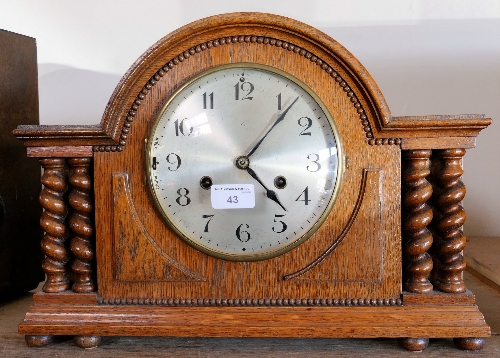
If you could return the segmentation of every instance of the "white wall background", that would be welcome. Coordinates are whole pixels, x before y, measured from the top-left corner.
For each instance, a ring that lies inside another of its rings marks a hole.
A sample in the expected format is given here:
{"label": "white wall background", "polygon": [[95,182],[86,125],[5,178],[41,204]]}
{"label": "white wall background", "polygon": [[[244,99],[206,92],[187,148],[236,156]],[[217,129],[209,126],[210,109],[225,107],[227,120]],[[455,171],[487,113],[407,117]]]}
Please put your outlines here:
{"label": "white wall background", "polygon": [[468,151],[464,161],[467,193],[464,203],[467,214],[465,229],[467,235],[500,236],[500,146],[497,142],[500,132],[500,0],[494,0],[288,0],[234,0],[228,1],[162,0],[122,1],[100,0],[73,1],[61,0],[0,0],[0,28],[37,38],[39,70],[40,124],[98,124],[111,93],[123,74],[148,47],[173,30],[196,19],[216,14],[237,11],[256,11],[273,13],[294,18],[318,28],[337,40],[356,56],[369,71],[379,85],[394,115],[455,114],[484,113],[495,122],[479,136],[477,148]]}

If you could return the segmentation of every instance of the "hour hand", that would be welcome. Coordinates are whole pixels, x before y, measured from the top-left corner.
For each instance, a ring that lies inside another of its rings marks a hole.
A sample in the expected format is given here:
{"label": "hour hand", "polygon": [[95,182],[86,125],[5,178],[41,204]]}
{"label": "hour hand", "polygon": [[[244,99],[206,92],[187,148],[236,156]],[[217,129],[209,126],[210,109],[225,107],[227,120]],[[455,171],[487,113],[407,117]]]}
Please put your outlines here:
{"label": "hour hand", "polygon": [[272,190],[268,189],[263,183],[254,171],[249,167],[247,167],[246,170],[252,178],[254,178],[266,191],[266,196],[270,199],[277,203],[279,205],[280,205],[283,210],[287,211],[283,205],[281,203],[278,198],[276,193]]}

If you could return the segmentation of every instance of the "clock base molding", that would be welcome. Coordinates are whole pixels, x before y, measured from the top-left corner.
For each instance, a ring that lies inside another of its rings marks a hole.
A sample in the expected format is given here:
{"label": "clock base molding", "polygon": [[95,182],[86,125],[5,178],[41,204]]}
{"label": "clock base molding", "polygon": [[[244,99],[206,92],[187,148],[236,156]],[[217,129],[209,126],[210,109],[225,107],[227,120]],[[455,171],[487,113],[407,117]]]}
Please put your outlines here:
{"label": "clock base molding", "polygon": [[[51,336],[64,335],[74,335],[76,344],[81,347],[98,346],[101,336],[232,337],[334,338],[399,338],[400,345],[410,350],[421,350],[422,342],[429,338],[454,338],[463,349],[480,349],[481,338],[490,336],[490,329],[475,303],[475,297],[469,291],[463,294],[447,294],[443,293],[421,294],[403,293],[401,306],[373,306],[323,307],[319,306],[273,307],[193,307],[151,305],[145,310],[143,305],[98,305],[96,293],[76,294],[68,292],[54,294],[38,293],[34,295],[34,301],[18,331],[25,335],[28,345],[37,346],[51,343]],[[461,344],[464,338],[476,344]]]}

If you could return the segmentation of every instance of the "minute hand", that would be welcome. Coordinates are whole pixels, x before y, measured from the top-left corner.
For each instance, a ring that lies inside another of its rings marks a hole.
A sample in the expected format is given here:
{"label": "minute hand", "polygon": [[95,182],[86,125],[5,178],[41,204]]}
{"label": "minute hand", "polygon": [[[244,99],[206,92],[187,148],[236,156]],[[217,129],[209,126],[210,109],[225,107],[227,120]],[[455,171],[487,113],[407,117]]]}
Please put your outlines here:
{"label": "minute hand", "polygon": [[246,156],[247,158],[251,156],[256,150],[274,127],[285,118],[286,114],[299,98],[300,97],[297,97],[277,118],[272,126],[265,134],[254,146],[249,152]]}

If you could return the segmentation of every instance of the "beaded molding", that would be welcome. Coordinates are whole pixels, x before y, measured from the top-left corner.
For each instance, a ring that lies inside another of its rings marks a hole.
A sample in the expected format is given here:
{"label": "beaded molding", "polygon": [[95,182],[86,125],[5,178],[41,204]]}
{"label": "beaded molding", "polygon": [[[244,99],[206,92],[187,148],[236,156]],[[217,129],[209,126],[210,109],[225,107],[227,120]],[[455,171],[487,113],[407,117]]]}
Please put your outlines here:
{"label": "beaded molding", "polygon": [[138,299],[126,298],[109,298],[109,299],[98,297],[97,303],[103,305],[142,305],[179,306],[184,307],[191,306],[214,307],[223,307],[227,306],[234,307],[256,307],[279,306],[295,307],[300,306],[402,306],[403,302],[401,298],[385,298],[369,299],[365,298],[343,299],[272,299],[268,298],[264,299],[151,299],[145,298]]}
{"label": "beaded molding", "polygon": [[332,77],[343,90],[356,109],[358,114],[369,145],[401,145],[401,139],[395,138],[374,139],[372,130],[365,111],[357,97],[344,79],[330,66],[325,62],[310,52],[300,47],[281,40],[259,36],[250,36],[234,36],[221,38],[206,42],[191,48],[173,58],[155,73],[146,84],[139,93],[130,108],[127,114],[120,134],[119,145],[113,146],[94,146],[93,150],[97,152],[121,152],[126,143],[135,116],[139,107],[151,89],[173,68],[198,53],[223,45],[233,43],[254,43],[274,46],[282,48],[304,57],[319,66]]}

